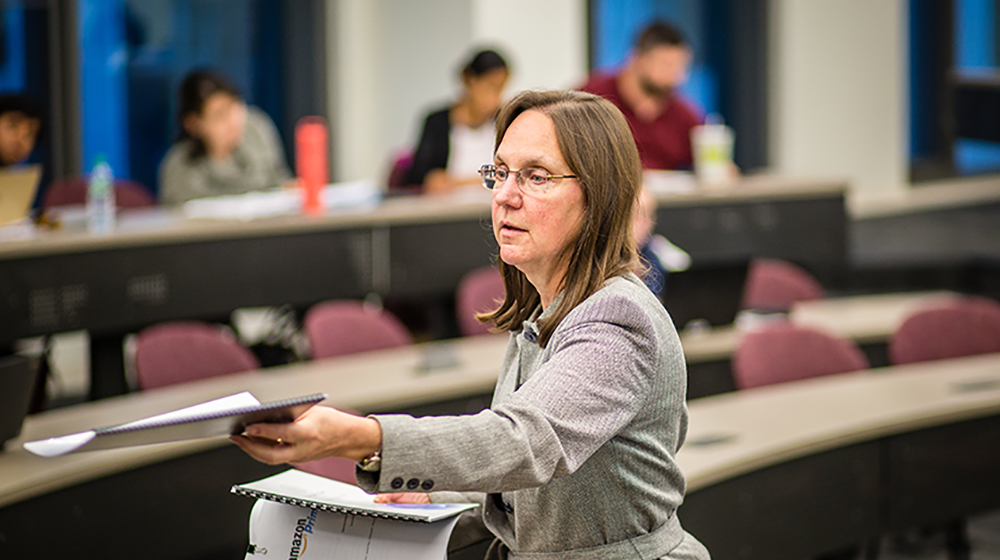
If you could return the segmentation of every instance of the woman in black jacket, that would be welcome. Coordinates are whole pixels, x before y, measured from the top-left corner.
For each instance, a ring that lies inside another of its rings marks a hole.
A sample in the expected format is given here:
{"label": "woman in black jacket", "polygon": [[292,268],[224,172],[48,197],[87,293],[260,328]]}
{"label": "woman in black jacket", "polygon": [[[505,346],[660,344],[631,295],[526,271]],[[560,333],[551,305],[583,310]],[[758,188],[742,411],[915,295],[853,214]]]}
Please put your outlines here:
{"label": "woman in black jacket", "polygon": [[407,184],[422,185],[425,193],[437,194],[450,192],[464,185],[479,185],[481,180],[477,172],[480,165],[492,161],[494,125],[494,116],[500,104],[503,90],[509,78],[509,69],[503,57],[494,50],[484,50],[475,54],[461,70],[463,93],[457,102],[429,114],[425,120],[419,144],[414,154],[414,161],[407,178]]}

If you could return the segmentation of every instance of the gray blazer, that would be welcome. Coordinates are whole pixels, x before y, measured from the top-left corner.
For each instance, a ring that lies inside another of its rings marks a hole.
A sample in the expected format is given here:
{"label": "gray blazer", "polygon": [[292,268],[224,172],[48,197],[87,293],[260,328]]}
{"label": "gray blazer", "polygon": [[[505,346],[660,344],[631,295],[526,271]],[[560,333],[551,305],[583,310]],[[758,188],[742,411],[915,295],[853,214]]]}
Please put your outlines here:
{"label": "gray blazer", "polygon": [[[381,474],[358,471],[359,483],[369,491],[438,491],[485,492],[464,497],[482,502],[482,521],[499,540],[490,555],[499,558],[566,559],[709,558],[705,548],[681,528],[675,513],[683,498],[686,483],[673,457],[683,442],[687,423],[685,365],[678,335],[665,309],[638,278],[631,274],[606,281],[604,287],[572,310],[558,326],[544,349],[538,346],[536,322],[526,321],[522,330],[512,333],[490,409],[471,416],[414,418],[402,415],[378,415],[383,433]],[[457,499],[448,492],[434,501]],[[553,311],[558,299],[541,316]]]}

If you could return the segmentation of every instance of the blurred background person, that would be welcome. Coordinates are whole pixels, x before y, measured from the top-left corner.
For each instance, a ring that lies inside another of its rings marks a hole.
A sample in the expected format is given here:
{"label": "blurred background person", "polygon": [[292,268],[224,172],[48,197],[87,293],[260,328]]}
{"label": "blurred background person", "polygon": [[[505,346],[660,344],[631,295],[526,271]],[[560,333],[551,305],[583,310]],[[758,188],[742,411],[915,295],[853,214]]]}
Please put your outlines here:
{"label": "blurred background person", "polygon": [[203,71],[189,73],[181,84],[179,110],[179,138],[165,156],[160,169],[160,185],[161,201],[165,204],[178,204],[192,199],[212,196],[238,194],[281,186],[291,178],[275,125],[263,111],[247,105],[234,85],[221,76]]}
{"label": "blurred background person", "polygon": [[4,167],[21,163],[27,160],[34,149],[42,129],[42,117],[39,105],[32,99],[26,95],[9,93],[0,95],[0,166]]}
{"label": "blurred background person", "polygon": [[649,189],[642,187],[633,207],[632,229],[640,260],[640,267],[635,271],[657,298],[662,299],[666,289],[667,279],[671,272],[680,272],[689,268],[691,264],[691,258],[689,254],[669,241],[664,236],[654,233],[656,222],[656,201]]}
{"label": "blurred background person", "polygon": [[658,21],[649,25],[639,34],[627,63],[617,74],[594,73],[580,89],[604,97],[616,105],[623,113],[628,121],[639,149],[643,169],[692,169],[691,129],[702,123],[702,118],[690,103],[678,94],[677,89],[687,79],[692,55],[686,39],[679,29],[669,23]]}
{"label": "blurred background person", "polygon": [[466,185],[478,185],[481,179],[477,173],[479,166],[492,160],[494,144],[494,117],[500,105],[503,91],[509,79],[509,68],[504,58],[495,50],[480,50],[462,67],[461,76],[463,90],[460,99],[455,103],[431,113],[425,119],[419,143],[415,151],[413,163],[407,178],[407,184],[423,185],[423,192],[432,194],[446,193]]}

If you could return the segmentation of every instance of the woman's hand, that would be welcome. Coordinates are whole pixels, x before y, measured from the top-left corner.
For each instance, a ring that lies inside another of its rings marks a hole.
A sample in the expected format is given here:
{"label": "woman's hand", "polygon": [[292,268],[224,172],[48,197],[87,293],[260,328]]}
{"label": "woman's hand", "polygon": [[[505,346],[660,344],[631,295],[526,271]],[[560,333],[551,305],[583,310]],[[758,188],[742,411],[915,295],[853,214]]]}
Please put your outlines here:
{"label": "woman's hand", "polygon": [[382,440],[381,428],[376,420],[357,416],[324,406],[314,406],[292,423],[261,423],[248,426],[243,434],[231,437],[232,441],[254,458],[267,464],[298,463],[336,456],[358,461],[368,457],[380,449]]}
{"label": "woman's hand", "polygon": [[423,185],[425,193],[435,195],[446,194],[452,192],[458,185],[452,176],[442,169],[430,170],[426,176]]}
{"label": "woman's hand", "polygon": [[429,504],[431,501],[428,494],[422,493],[407,492],[403,493],[388,493],[375,495],[374,503],[392,503],[415,504]]}

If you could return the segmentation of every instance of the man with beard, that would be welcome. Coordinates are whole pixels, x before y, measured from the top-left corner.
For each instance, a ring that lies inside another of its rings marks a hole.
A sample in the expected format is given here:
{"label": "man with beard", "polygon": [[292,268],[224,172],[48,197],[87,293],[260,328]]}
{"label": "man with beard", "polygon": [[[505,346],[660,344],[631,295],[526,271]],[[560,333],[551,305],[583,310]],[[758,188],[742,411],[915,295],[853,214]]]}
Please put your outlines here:
{"label": "man with beard", "polygon": [[692,169],[691,129],[701,123],[701,116],[675,90],[686,79],[691,60],[691,52],[682,33],[673,25],[658,21],[649,25],[640,33],[627,63],[617,74],[594,73],[581,90],[602,96],[616,105],[626,117],[638,147],[644,169]]}

